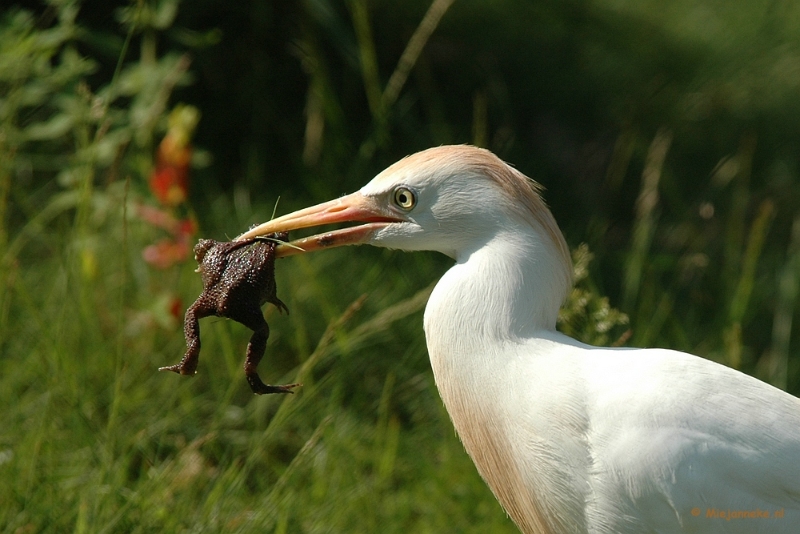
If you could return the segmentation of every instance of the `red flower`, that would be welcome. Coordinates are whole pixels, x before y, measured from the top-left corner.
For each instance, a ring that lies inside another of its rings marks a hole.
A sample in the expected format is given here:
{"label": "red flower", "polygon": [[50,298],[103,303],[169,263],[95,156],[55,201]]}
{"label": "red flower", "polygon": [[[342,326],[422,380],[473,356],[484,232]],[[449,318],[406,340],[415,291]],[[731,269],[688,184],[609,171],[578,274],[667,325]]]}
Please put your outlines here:
{"label": "red flower", "polygon": [[180,298],[176,296],[173,296],[169,303],[169,312],[172,317],[179,321],[183,318],[183,309],[182,302]]}
{"label": "red flower", "polygon": [[159,269],[165,269],[177,263],[184,261],[189,257],[191,250],[188,240],[173,240],[167,238],[145,248],[142,254],[145,261]]}
{"label": "red flower", "polygon": [[199,112],[192,106],[178,105],[170,114],[168,131],[157,150],[155,166],[149,178],[149,187],[156,198],[166,209],[143,205],[137,206],[137,213],[142,219],[155,226],[166,230],[171,236],[145,248],[143,252],[143,257],[147,263],[161,269],[165,269],[190,257],[191,251],[190,240],[197,230],[197,223],[190,217],[179,219],[177,213],[187,213],[187,209],[181,206],[187,202],[189,179],[189,167],[191,159],[191,137],[199,119]]}
{"label": "red flower", "polygon": [[159,146],[156,157],[156,164],[149,180],[150,189],[162,205],[171,206],[177,206],[185,202],[188,196],[188,179],[192,150],[190,140],[199,119],[199,113],[194,107],[179,105],[169,115],[169,125],[167,133]]}
{"label": "red flower", "polygon": [[183,168],[171,166],[163,166],[157,164],[156,168],[151,175],[150,180],[150,189],[161,204],[168,206],[176,206],[181,204],[186,201],[188,194],[188,168]]}
{"label": "red flower", "polygon": [[178,221],[178,224],[176,234],[180,237],[187,238],[187,239],[194,235],[197,232],[198,228],[196,220],[193,218],[188,218]]}

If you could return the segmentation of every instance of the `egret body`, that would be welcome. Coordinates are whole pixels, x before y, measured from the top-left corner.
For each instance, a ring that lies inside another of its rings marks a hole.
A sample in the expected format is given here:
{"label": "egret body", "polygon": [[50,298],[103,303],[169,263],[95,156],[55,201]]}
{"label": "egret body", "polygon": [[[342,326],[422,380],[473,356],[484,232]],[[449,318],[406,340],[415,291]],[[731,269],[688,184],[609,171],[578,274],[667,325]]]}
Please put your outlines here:
{"label": "egret body", "polygon": [[[800,521],[800,400],[750,376],[696,356],[664,349],[613,349],[588,346],[559,333],[555,328],[558,311],[571,286],[571,262],[567,245],[536,184],[486,150],[468,146],[442,146],[411,155],[384,170],[357,193],[272,220],[242,235],[239,239],[330,223],[353,222],[364,223],[294,242],[305,251],[361,243],[406,250],[436,250],[453,258],[456,264],[444,274],[431,295],[424,314],[425,335],[436,384],[456,430],[482,477],[519,528],[526,533],[798,532]],[[299,253],[295,248],[281,247],[278,256]]]}

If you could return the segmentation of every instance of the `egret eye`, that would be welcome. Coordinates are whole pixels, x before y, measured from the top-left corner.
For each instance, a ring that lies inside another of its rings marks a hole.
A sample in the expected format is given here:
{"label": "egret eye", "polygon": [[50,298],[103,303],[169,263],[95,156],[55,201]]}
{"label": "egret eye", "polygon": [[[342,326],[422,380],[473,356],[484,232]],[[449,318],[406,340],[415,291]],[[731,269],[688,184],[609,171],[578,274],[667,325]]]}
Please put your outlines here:
{"label": "egret eye", "polygon": [[407,188],[403,187],[399,187],[394,191],[394,195],[393,199],[395,204],[402,209],[407,211],[412,209],[416,203],[416,199],[415,195],[412,191]]}

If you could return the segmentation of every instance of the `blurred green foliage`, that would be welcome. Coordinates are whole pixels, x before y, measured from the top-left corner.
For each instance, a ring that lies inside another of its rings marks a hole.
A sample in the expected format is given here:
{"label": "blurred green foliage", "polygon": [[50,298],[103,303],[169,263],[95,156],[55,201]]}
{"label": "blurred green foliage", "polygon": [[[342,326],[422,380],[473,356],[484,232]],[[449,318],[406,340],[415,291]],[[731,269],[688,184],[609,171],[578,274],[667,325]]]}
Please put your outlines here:
{"label": "blurred green foliage", "polygon": [[188,303],[201,287],[189,261],[161,272],[144,263],[141,252],[159,233],[137,216],[137,207],[149,202],[147,182],[170,109],[180,101],[200,108],[190,202],[204,237],[224,238],[269,217],[279,196],[279,213],[355,190],[386,165],[416,150],[447,143],[472,143],[489,148],[547,187],[546,197],[574,249],[577,285],[560,316],[560,329],[590,343],[672,347],[732,365],[797,394],[800,389],[796,311],[800,270],[800,130],[800,4],[790,1],[721,3],[709,0],[432,1],[330,0],[228,2],[25,0],[0,11],[0,356],[0,528],[3,532],[218,531],[515,532],[462,450],[436,393],[427,363],[420,315],[427,293],[449,262],[434,255],[355,249],[294,258],[278,265],[279,294],[293,312],[288,318],[264,309],[273,331],[260,375],[274,383],[300,378],[306,386],[291,397],[252,397],[240,371],[249,331],[227,321],[204,321],[200,372],[193,381],[154,372],[183,353],[183,337],[168,307],[173,292]]}

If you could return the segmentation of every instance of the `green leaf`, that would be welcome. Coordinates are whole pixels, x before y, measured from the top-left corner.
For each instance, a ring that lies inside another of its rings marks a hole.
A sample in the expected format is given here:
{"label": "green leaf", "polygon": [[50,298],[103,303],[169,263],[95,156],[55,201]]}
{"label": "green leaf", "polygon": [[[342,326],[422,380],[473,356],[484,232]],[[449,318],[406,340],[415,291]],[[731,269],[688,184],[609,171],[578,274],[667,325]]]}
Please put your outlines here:
{"label": "green leaf", "polygon": [[23,129],[23,135],[26,140],[53,140],[65,136],[70,130],[74,124],[73,118],[64,113],[60,113],[43,122],[35,123]]}

